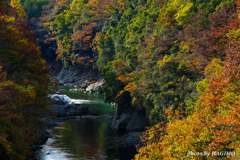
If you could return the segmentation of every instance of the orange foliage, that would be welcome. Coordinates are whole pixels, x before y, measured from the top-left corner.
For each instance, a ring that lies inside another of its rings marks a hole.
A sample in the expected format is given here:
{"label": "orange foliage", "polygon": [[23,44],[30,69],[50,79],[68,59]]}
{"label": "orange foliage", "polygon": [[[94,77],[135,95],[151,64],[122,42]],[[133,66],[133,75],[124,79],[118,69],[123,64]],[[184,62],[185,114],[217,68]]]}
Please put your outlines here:
{"label": "orange foliage", "polygon": [[79,61],[81,62],[81,61],[85,60],[85,57],[79,57]]}
{"label": "orange foliage", "polygon": [[125,1],[123,0],[119,0],[119,9],[123,14],[124,10],[124,5]]}
{"label": "orange foliage", "polygon": [[[82,63],[86,60],[91,58],[88,56],[84,56],[86,57],[79,57],[78,60],[79,58],[79,63]],[[88,60],[89,63],[91,60]]]}
{"label": "orange foliage", "polygon": [[240,1],[238,0],[235,1],[235,2],[237,6],[237,12],[240,13]]}
{"label": "orange foliage", "polygon": [[90,59],[89,62],[92,63],[95,61],[92,59]]}
{"label": "orange foliage", "polygon": [[132,82],[130,83],[128,83],[124,88],[125,91],[130,91],[128,92],[133,93],[136,89],[136,85]]}
{"label": "orange foliage", "polygon": [[128,83],[132,81],[133,81],[133,80],[136,75],[136,73],[132,72],[130,74],[122,75],[121,74],[118,78],[117,76],[117,80],[119,80],[123,82],[124,83]]}
{"label": "orange foliage", "polygon": [[[231,152],[233,154],[225,155],[225,159],[232,159],[236,155],[236,151],[239,151],[240,147],[240,107],[240,95],[239,97],[240,89],[240,43],[229,42],[227,46],[227,56],[224,64],[224,68],[218,77],[209,77],[209,86],[201,96],[197,103],[195,103],[194,110],[189,117],[185,118],[181,115],[185,113],[180,109],[175,111],[167,110],[169,122],[165,125],[159,124],[147,130],[143,137],[143,141],[145,142],[145,147],[139,148],[139,152],[135,157],[135,159],[150,159],[148,160],[157,159],[202,159],[206,158],[213,159],[217,159],[221,158],[213,153],[218,152]],[[210,155],[193,156],[192,153],[197,153],[202,154],[208,152]]]}
{"label": "orange foliage", "polygon": [[93,34],[93,28],[98,24],[94,23],[90,23],[90,24],[83,25],[82,30],[81,30],[73,35],[73,40],[75,40],[79,42],[82,42],[83,44],[83,48],[81,48],[85,50],[87,49],[91,46]]}
{"label": "orange foliage", "polygon": [[40,119],[36,118],[39,114],[39,110],[43,111],[46,104],[47,107],[47,98],[46,96],[48,88],[49,80],[47,75],[48,71],[43,60],[41,58],[41,53],[39,47],[37,47],[37,41],[35,38],[35,33],[29,29],[30,27],[25,18],[18,16],[14,9],[8,4],[6,0],[1,0],[0,4],[0,49],[1,51],[0,58],[5,72],[2,72],[2,66],[0,66],[0,127],[1,125],[0,134],[0,151],[1,159],[25,159],[30,156],[31,150],[30,148],[33,143],[34,134],[39,124],[35,123]]}
{"label": "orange foliage", "polygon": [[[200,54],[210,59],[214,57],[217,58],[223,58],[225,55],[224,50],[225,52],[225,47],[228,41],[226,34],[231,30],[235,30],[239,28],[239,21],[237,13],[235,8],[233,4],[230,3],[229,5],[221,7],[220,10],[219,10],[215,12],[211,15],[209,17],[210,24],[206,26],[207,25],[204,25],[202,20],[198,18],[193,18],[195,23],[193,27],[190,25],[183,30],[185,36],[188,40],[183,44],[187,45],[189,50],[194,53]],[[198,17],[203,17],[205,13],[199,13],[202,15]],[[221,16],[221,21],[220,19]]]}
{"label": "orange foliage", "polygon": [[79,31],[79,32],[74,34],[75,38],[74,36],[75,40],[77,40],[82,39],[85,35],[83,31]]}
{"label": "orange foliage", "polygon": [[50,26],[50,22],[45,22],[47,23],[43,23],[44,28],[46,28]]}
{"label": "orange foliage", "polygon": [[182,53],[178,54],[179,55],[182,60],[183,58],[183,60],[185,64],[188,69],[188,70],[193,71],[197,69],[200,69],[198,70],[203,71],[206,66],[209,62],[206,58],[207,57],[205,57],[201,55],[191,54],[192,55],[180,54]]}
{"label": "orange foliage", "polygon": [[85,50],[89,47],[90,47],[91,44],[89,43],[85,43],[87,44],[83,44],[83,49]]}
{"label": "orange foliage", "polygon": [[61,55],[63,54],[59,53],[56,58],[57,59],[61,58],[63,56]]}
{"label": "orange foliage", "polygon": [[87,36],[82,39],[83,42],[87,42],[90,41],[91,37],[92,36]]}
{"label": "orange foliage", "polygon": [[[68,4],[68,0],[56,0],[58,6],[65,6]],[[53,6],[56,7],[57,7],[57,6]]]}
{"label": "orange foliage", "polygon": [[138,10],[143,7],[145,6],[142,5],[140,5],[135,9]]}
{"label": "orange foliage", "polygon": [[24,79],[23,82],[25,83],[29,83],[29,80],[28,79]]}
{"label": "orange foliage", "polygon": [[154,7],[158,6],[162,6],[164,4],[164,0],[155,0],[155,4]]}
{"label": "orange foliage", "polygon": [[119,75],[124,74],[122,73],[126,72],[129,67],[123,60],[115,60],[113,64],[113,68],[114,68],[116,74]]}

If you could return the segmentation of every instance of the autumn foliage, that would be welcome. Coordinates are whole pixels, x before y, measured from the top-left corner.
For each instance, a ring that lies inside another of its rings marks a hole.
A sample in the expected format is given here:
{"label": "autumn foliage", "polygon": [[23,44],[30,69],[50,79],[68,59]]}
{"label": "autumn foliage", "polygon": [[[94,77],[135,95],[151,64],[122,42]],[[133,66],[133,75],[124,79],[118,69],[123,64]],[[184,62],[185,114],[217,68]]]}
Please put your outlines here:
{"label": "autumn foliage", "polygon": [[[187,158],[200,159],[208,158],[211,159],[219,159],[222,155],[215,155],[196,157],[187,155],[190,151],[202,153],[207,152],[211,153],[215,151],[220,152],[224,151],[235,152],[234,156],[236,156],[240,146],[239,140],[240,136],[240,121],[239,116],[240,112],[239,107],[240,103],[239,94],[239,88],[240,76],[239,69],[240,65],[239,42],[235,43],[231,41],[227,46],[226,54],[227,53],[223,68],[216,78],[213,74],[209,78],[209,85],[199,99],[194,105],[194,109],[191,114],[187,118],[181,117],[181,108],[179,111],[169,111],[168,114],[169,123],[163,125],[161,123],[149,129],[144,135],[143,140],[146,146],[139,149],[139,154],[136,155],[135,159],[189,159]],[[232,154],[227,156],[222,156],[232,160]]]}
{"label": "autumn foliage", "polygon": [[[204,159],[238,159],[238,152],[240,148],[240,107],[239,109],[240,101],[239,93],[240,75],[239,71],[240,65],[240,54],[239,41],[234,41],[233,37],[224,40],[224,50],[221,50],[215,53],[219,55],[222,53],[226,55],[224,62],[219,59],[212,59],[211,63],[205,68],[204,73],[206,78],[196,84],[200,95],[198,99],[188,107],[192,108],[187,117],[184,109],[180,107],[174,111],[172,107],[166,110],[166,114],[168,119],[168,123],[160,123],[148,129],[145,133],[142,139],[145,143],[144,147],[139,148],[139,152],[135,157],[135,159]],[[237,25],[232,29],[238,29],[239,21],[233,21]],[[203,155],[197,156],[191,153],[198,153]],[[219,30],[215,28],[214,33],[216,34]],[[209,153],[209,155],[204,155],[204,153]],[[218,41],[220,39],[215,37]],[[228,26],[232,27],[233,25]]]}
{"label": "autumn foliage", "polygon": [[[239,23],[239,1],[231,0],[213,0],[209,1],[197,0],[154,0],[142,1],[120,0],[75,0],[71,1],[59,0],[52,0],[43,12],[41,19],[46,35],[46,43],[57,42],[56,58],[62,61],[65,67],[79,66],[84,67],[98,67],[102,72],[105,82],[103,89],[106,102],[114,102],[119,110],[129,111],[136,108],[145,113],[150,126],[142,138],[145,144],[139,151],[135,158],[140,159],[203,159],[234,158],[229,156],[189,157],[188,152],[239,151],[239,70],[239,40],[240,36]],[[20,79],[25,85],[32,82],[29,77],[24,77]]]}
{"label": "autumn foliage", "polygon": [[1,1],[0,4],[0,127],[0,151],[1,159],[26,159],[31,153],[31,145],[37,141],[39,137],[35,132],[38,132],[39,127],[36,123],[40,123],[39,118],[41,114],[39,113],[43,113],[48,102],[47,95],[49,80],[47,76],[48,70],[45,66],[44,61],[40,58],[41,54],[36,41],[34,32],[30,30],[30,28],[25,18],[21,15],[22,11],[18,13],[18,8],[15,8],[9,5],[7,1]]}

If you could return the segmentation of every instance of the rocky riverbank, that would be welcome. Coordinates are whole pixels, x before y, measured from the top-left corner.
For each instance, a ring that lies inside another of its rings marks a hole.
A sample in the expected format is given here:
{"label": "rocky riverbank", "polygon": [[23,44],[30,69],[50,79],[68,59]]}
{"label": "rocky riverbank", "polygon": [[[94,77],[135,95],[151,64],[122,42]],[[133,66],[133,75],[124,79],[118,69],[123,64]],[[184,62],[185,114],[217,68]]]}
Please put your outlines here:
{"label": "rocky riverbank", "polygon": [[105,82],[100,72],[96,69],[91,69],[93,68],[88,69],[80,67],[76,67],[66,68],[63,67],[59,73],[52,74],[51,77],[51,78],[53,81],[58,80],[60,85],[69,86],[71,86],[81,91],[88,92],[102,93],[102,89]]}
{"label": "rocky riverbank", "polygon": [[139,146],[139,147],[143,145],[143,142],[142,142],[140,137],[142,136],[145,129],[146,129],[147,123],[147,122],[145,118],[145,114],[144,112],[139,110],[136,108],[132,109],[129,109],[128,112],[120,111],[119,110],[116,112],[112,118],[111,123],[112,127],[119,135],[118,137],[114,139],[113,144],[114,147],[124,147],[135,146]]}
{"label": "rocky riverbank", "polygon": [[[39,141],[32,145],[32,151],[35,152],[43,147],[40,146],[43,145],[49,139],[47,138],[51,138],[53,136],[47,131],[54,127],[58,125],[67,120],[74,119],[78,119],[80,116],[85,115],[91,115],[91,111],[87,106],[83,105],[76,104],[72,103],[68,100],[67,96],[63,95],[53,94],[56,96],[52,96],[52,100],[50,105],[48,106],[48,110],[46,115],[44,119],[44,121],[46,124],[44,131],[42,131]],[[36,160],[33,153],[33,155],[27,160]],[[61,97],[65,97],[61,99],[58,98]]]}
{"label": "rocky riverbank", "polygon": [[50,109],[48,117],[47,124],[49,127],[53,127],[64,121],[71,119],[75,119],[82,115],[90,114],[89,111],[88,107],[83,105],[79,106],[80,105],[61,105],[53,104],[55,105],[50,105],[49,108]]}
{"label": "rocky riverbank", "polygon": [[116,132],[120,134],[125,133],[139,131],[144,131],[147,125],[147,122],[145,117],[145,113],[143,111],[136,109],[138,108],[132,108],[134,109],[129,109],[129,111],[127,112],[120,112],[118,111],[113,117],[111,123],[112,123],[112,127]]}
{"label": "rocky riverbank", "polygon": [[[35,151],[33,156],[27,160],[37,160],[35,157],[40,149],[42,149],[42,145],[46,143],[49,138],[55,138],[47,131],[51,131],[53,127],[55,127],[59,125],[66,120],[77,119],[87,115],[93,116],[97,116],[94,110],[89,109],[87,105],[77,104],[78,101],[70,98],[68,96],[59,94],[52,94],[48,96],[52,99],[51,103],[48,107],[48,111],[44,120],[46,123],[45,133],[41,142],[34,144],[31,150]],[[144,117],[143,113],[136,110],[132,110],[127,114],[126,112],[124,116],[118,111],[112,119],[116,122],[116,126],[127,126],[129,130],[125,130],[129,133],[120,134],[115,138],[113,139],[111,144],[108,148],[129,148],[129,147],[133,149],[136,145],[138,146],[142,146],[142,142],[139,136],[142,136],[143,132],[141,129],[144,129],[145,124]],[[118,119],[115,118],[118,114]],[[139,125],[142,123],[144,125]],[[143,119],[139,121],[139,119]]]}
{"label": "rocky riverbank", "polygon": [[112,145],[114,147],[122,147],[137,146],[139,147],[143,145],[143,142],[142,142],[140,137],[142,136],[144,131],[134,131],[136,132],[131,132],[121,135],[113,140]]}
{"label": "rocky riverbank", "polygon": [[[80,67],[63,68],[65,67],[62,68],[60,72],[52,74],[51,77],[53,81],[58,80],[60,85],[69,86],[73,87],[80,91],[89,92],[102,93],[102,89],[105,83],[103,78],[101,74],[97,69],[89,68],[83,68],[79,66]],[[132,132],[139,131],[144,131],[146,127],[148,124],[145,117],[145,112],[137,109],[138,108],[131,108],[131,106],[127,106],[126,104],[120,104],[117,108],[117,112],[113,117],[111,121],[112,125],[112,128],[119,134]]]}

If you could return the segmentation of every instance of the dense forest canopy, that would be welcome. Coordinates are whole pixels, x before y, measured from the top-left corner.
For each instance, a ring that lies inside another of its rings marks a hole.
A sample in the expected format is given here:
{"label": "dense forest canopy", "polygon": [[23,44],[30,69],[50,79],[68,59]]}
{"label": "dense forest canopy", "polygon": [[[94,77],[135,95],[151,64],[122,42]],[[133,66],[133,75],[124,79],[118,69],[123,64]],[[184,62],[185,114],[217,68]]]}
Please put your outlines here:
{"label": "dense forest canopy", "polygon": [[25,159],[32,154],[30,147],[36,142],[37,142],[40,136],[39,128],[41,123],[40,119],[41,115],[40,113],[44,113],[45,108],[48,103],[47,94],[49,79],[47,76],[48,70],[45,66],[45,62],[40,58],[41,54],[40,49],[36,46],[37,42],[35,38],[35,34],[30,28],[26,21],[26,13],[20,3],[12,0],[11,5],[5,0],[1,0],[0,3],[0,127],[0,155],[1,159]]}
{"label": "dense forest canopy", "polygon": [[[42,38],[45,43],[56,43],[57,47],[56,54],[56,59],[62,62],[66,68],[76,66],[98,68],[102,73],[106,82],[103,91],[107,102],[116,102],[118,109],[132,108],[136,107],[146,113],[146,118],[152,127],[147,130],[143,138],[145,145],[140,149],[135,159],[188,159],[188,152],[221,151],[239,151],[240,145],[240,131],[239,88],[240,83],[239,22],[240,1],[230,0],[20,0],[12,0],[11,4],[14,8],[10,7],[5,1],[1,2],[1,33],[5,36],[0,36],[1,46],[1,60],[3,71],[1,75],[2,91],[8,86],[15,88],[14,92],[20,93],[24,92],[29,99],[11,104],[21,106],[28,102],[27,107],[34,103],[37,97],[44,97],[46,85],[39,82],[45,82],[46,76],[39,76],[47,72],[40,57],[39,49],[35,47],[36,42],[23,17],[28,17],[33,22],[38,22],[47,32]],[[16,154],[10,149],[11,141],[5,136],[7,131],[3,130],[0,143],[6,149],[0,152],[7,155]],[[234,158],[228,155],[211,155],[211,157],[191,157],[195,159],[205,159]],[[13,123],[11,119],[3,118],[3,123]],[[42,54],[43,57],[50,57],[47,52]]]}
{"label": "dense forest canopy", "polygon": [[[97,67],[102,73],[106,82],[103,91],[107,102],[115,102],[119,109],[136,107],[146,112],[146,117],[151,125],[156,125],[147,131],[144,137],[145,146],[139,149],[136,159],[168,159],[172,158],[185,159],[188,151],[202,152],[206,150],[211,151],[239,151],[239,98],[238,94],[239,80],[239,52],[238,48],[239,34],[239,1],[229,0],[128,0],[75,0],[71,1],[59,0],[53,0],[45,7],[49,10],[44,10],[41,19],[43,26],[49,31],[45,41],[56,41],[58,48],[56,52],[58,60],[61,60],[65,67],[80,66],[88,66]],[[218,155],[210,158],[219,159]]]}

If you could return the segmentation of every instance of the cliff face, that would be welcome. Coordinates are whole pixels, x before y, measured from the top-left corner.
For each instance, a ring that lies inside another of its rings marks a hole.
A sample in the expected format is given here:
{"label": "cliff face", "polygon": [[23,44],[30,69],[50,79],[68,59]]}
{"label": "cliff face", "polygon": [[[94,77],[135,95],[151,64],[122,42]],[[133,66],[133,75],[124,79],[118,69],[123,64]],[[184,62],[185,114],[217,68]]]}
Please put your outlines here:
{"label": "cliff face", "polygon": [[35,19],[30,22],[31,24],[31,28],[36,32],[38,40],[39,40],[39,45],[41,49],[42,54],[41,57],[46,60],[46,64],[51,70],[50,77],[53,81],[55,80],[59,80],[60,84],[61,85],[65,85],[77,87],[79,90],[89,92],[95,92],[100,93],[102,92],[102,88],[104,84],[104,80],[102,76],[100,71],[97,70],[97,69],[90,65],[80,65],[77,67],[69,66],[69,68],[65,68],[61,61],[56,59],[57,56],[56,51],[58,48],[57,43],[55,38],[48,37],[50,33],[48,29],[44,27],[42,21],[39,19]]}
{"label": "cliff face", "polygon": [[146,128],[147,124],[145,112],[137,109],[138,108],[132,108],[134,109],[130,109],[129,112],[125,113],[121,112],[122,113],[117,112],[113,117],[111,122],[112,126],[112,127],[116,132],[120,134],[129,132],[140,131],[144,131]]}
{"label": "cliff face", "polygon": [[53,71],[53,75],[52,73],[51,78],[53,80],[59,80],[59,84],[62,85],[64,85],[73,86],[82,91],[91,92],[101,93],[102,92],[102,88],[104,84],[104,80],[100,72],[96,69],[89,69],[82,67],[72,67],[70,68],[62,68],[60,72],[59,73],[55,73],[54,69]]}

